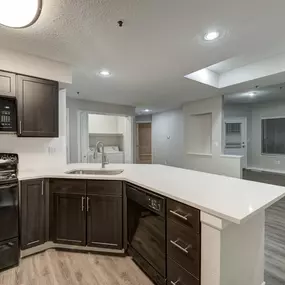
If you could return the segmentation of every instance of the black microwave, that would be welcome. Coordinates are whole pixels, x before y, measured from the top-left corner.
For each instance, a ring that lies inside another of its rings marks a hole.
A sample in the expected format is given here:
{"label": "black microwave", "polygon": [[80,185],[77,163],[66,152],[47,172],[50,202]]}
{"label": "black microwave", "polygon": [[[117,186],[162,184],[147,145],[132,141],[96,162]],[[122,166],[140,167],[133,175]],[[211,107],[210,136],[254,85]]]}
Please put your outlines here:
{"label": "black microwave", "polygon": [[16,103],[16,99],[17,98],[0,96],[0,132],[17,132],[17,120]]}

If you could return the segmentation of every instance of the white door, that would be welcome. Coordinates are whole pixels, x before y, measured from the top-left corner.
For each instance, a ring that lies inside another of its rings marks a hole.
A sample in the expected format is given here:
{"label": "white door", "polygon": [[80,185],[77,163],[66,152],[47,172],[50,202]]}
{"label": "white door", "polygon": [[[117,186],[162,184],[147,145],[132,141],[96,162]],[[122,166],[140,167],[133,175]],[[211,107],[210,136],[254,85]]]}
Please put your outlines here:
{"label": "white door", "polygon": [[88,163],[89,143],[88,121],[88,112],[82,111],[78,111],[78,158],[78,162],[84,163]]}
{"label": "white door", "polygon": [[246,168],[247,166],[247,121],[245,117],[241,118],[237,118],[225,119],[224,122],[225,122],[224,129],[224,154],[229,155],[238,155],[243,156],[242,163],[242,168]]}

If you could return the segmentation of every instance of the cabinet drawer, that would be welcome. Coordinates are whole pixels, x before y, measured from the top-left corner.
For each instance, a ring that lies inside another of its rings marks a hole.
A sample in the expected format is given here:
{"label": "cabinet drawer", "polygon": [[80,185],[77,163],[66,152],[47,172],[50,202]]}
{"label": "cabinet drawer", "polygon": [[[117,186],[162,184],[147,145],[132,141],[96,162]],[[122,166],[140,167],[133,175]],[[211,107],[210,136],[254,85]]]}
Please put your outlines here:
{"label": "cabinet drawer", "polygon": [[122,196],[122,182],[120,181],[107,181],[94,180],[90,181],[87,181],[87,195],[105,195]]}
{"label": "cabinet drawer", "polygon": [[168,257],[172,258],[175,261],[181,266],[197,278],[199,278],[200,274],[200,235],[193,232],[191,228],[184,226],[172,221],[173,220],[168,219],[167,224],[167,232],[168,248],[167,246]]}
{"label": "cabinet drawer", "polygon": [[200,233],[200,211],[196,209],[176,201],[169,199],[167,201],[167,214],[168,218],[180,224],[185,225],[193,229],[196,233]]}
{"label": "cabinet drawer", "polygon": [[85,195],[86,193],[86,182],[85,180],[67,179],[50,179],[50,189],[51,193],[57,193],[74,194],[78,194]]}
{"label": "cabinet drawer", "polygon": [[171,285],[187,285],[199,285],[200,283],[198,279],[197,279],[186,271],[180,266],[175,262],[172,259],[168,258],[168,275],[167,277],[168,283],[166,284]]}

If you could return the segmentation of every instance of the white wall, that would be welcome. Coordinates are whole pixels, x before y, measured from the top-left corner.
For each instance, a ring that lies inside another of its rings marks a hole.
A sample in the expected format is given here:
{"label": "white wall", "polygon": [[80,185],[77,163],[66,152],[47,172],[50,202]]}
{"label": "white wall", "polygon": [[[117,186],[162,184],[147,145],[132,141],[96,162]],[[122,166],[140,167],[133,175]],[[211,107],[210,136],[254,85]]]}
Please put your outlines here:
{"label": "white wall", "polygon": [[70,157],[71,159],[71,163],[75,163],[78,162],[78,144],[77,146],[78,138],[77,115],[78,111],[87,111],[96,113],[109,114],[113,114],[131,116],[135,116],[135,108],[130,106],[119,105],[103,103],[99,102],[67,98],[67,107],[69,108],[70,128],[69,132],[70,134],[69,141],[70,139],[70,149],[71,153]]}
{"label": "white wall", "polygon": [[7,134],[8,135],[2,134],[0,136],[0,152],[13,152],[19,154],[19,169],[22,171],[31,171],[37,169],[52,169],[66,165],[66,90],[61,90],[59,94],[59,138],[20,138],[15,135]]}
{"label": "white wall", "polygon": [[158,164],[166,164],[172,166],[180,167],[184,167],[183,150],[184,137],[183,120],[183,114],[181,109],[179,109],[152,115],[152,143],[153,159],[153,163]]}
{"label": "white wall", "polygon": [[[188,137],[185,138],[186,143],[185,148],[187,153],[202,154],[211,154],[212,152],[211,147],[212,149],[212,116],[211,112],[206,114],[190,115],[185,118],[188,127],[186,132]],[[192,135],[195,134],[195,136]]]}
{"label": "white wall", "polygon": [[285,101],[278,101],[274,102],[258,104],[244,105],[246,104],[224,105],[224,118],[241,117],[247,117],[247,125],[248,147],[247,151],[248,157],[248,168],[256,168],[275,171],[285,171],[285,155],[279,155],[261,154],[262,150],[261,143],[261,119],[268,117],[285,117]]}
{"label": "white wall", "polygon": [[135,117],[136,122],[139,123],[145,123],[152,122],[152,115],[139,115]]}
{"label": "white wall", "polygon": [[0,49],[0,70],[10,71],[11,72],[43,78],[53,80],[64,83],[72,83],[72,71],[71,67],[63,63],[58,62],[39,57],[21,53],[12,51],[10,50]]}
{"label": "white wall", "polygon": [[[222,155],[222,144],[223,122],[223,100],[222,96],[217,96],[208,99],[192,102],[184,105],[183,107],[185,138],[184,144],[185,146],[185,168],[206,172],[241,178],[241,158],[236,156],[228,156]],[[207,113],[212,113],[212,138],[211,147],[212,151],[211,154],[205,155],[197,154],[193,153],[189,153],[187,146],[191,144],[191,140],[196,140],[195,133],[191,127],[191,115],[205,114]]]}
{"label": "white wall", "polygon": [[[222,97],[216,97],[210,99],[193,102],[184,105],[182,109],[174,110],[152,115],[152,136],[153,158],[153,163],[162,164],[167,164],[173,166],[185,168],[212,173],[241,178],[241,161],[240,157],[223,155],[221,150],[222,138],[222,124],[223,118]],[[211,138],[211,144],[212,154],[203,155],[199,154],[189,154],[188,146],[196,136],[197,130],[191,127],[192,122],[189,123],[192,115],[207,114],[211,114]]]}

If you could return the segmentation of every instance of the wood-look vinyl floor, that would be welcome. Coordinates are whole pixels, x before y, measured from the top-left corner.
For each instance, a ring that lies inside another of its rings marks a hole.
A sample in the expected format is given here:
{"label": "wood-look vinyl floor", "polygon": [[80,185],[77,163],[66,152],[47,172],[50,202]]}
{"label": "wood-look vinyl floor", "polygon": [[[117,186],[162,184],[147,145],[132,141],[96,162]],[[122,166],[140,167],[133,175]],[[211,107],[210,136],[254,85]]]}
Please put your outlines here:
{"label": "wood-look vinyl floor", "polygon": [[266,210],[265,235],[265,277],[266,285],[285,285],[285,198],[284,198],[274,204]]}
{"label": "wood-look vinyl floor", "polygon": [[[266,285],[285,285],[285,198],[284,198],[274,204],[266,210],[265,215],[265,277]],[[248,170],[244,170],[244,179],[252,180],[254,181],[283,186],[285,186],[285,179],[284,175],[282,175],[258,172]]]}
{"label": "wood-look vinyl floor", "polygon": [[0,285],[154,285],[129,257],[117,257],[84,253],[76,253],[51,250],[22,259],[19,266],[0,273]]}

